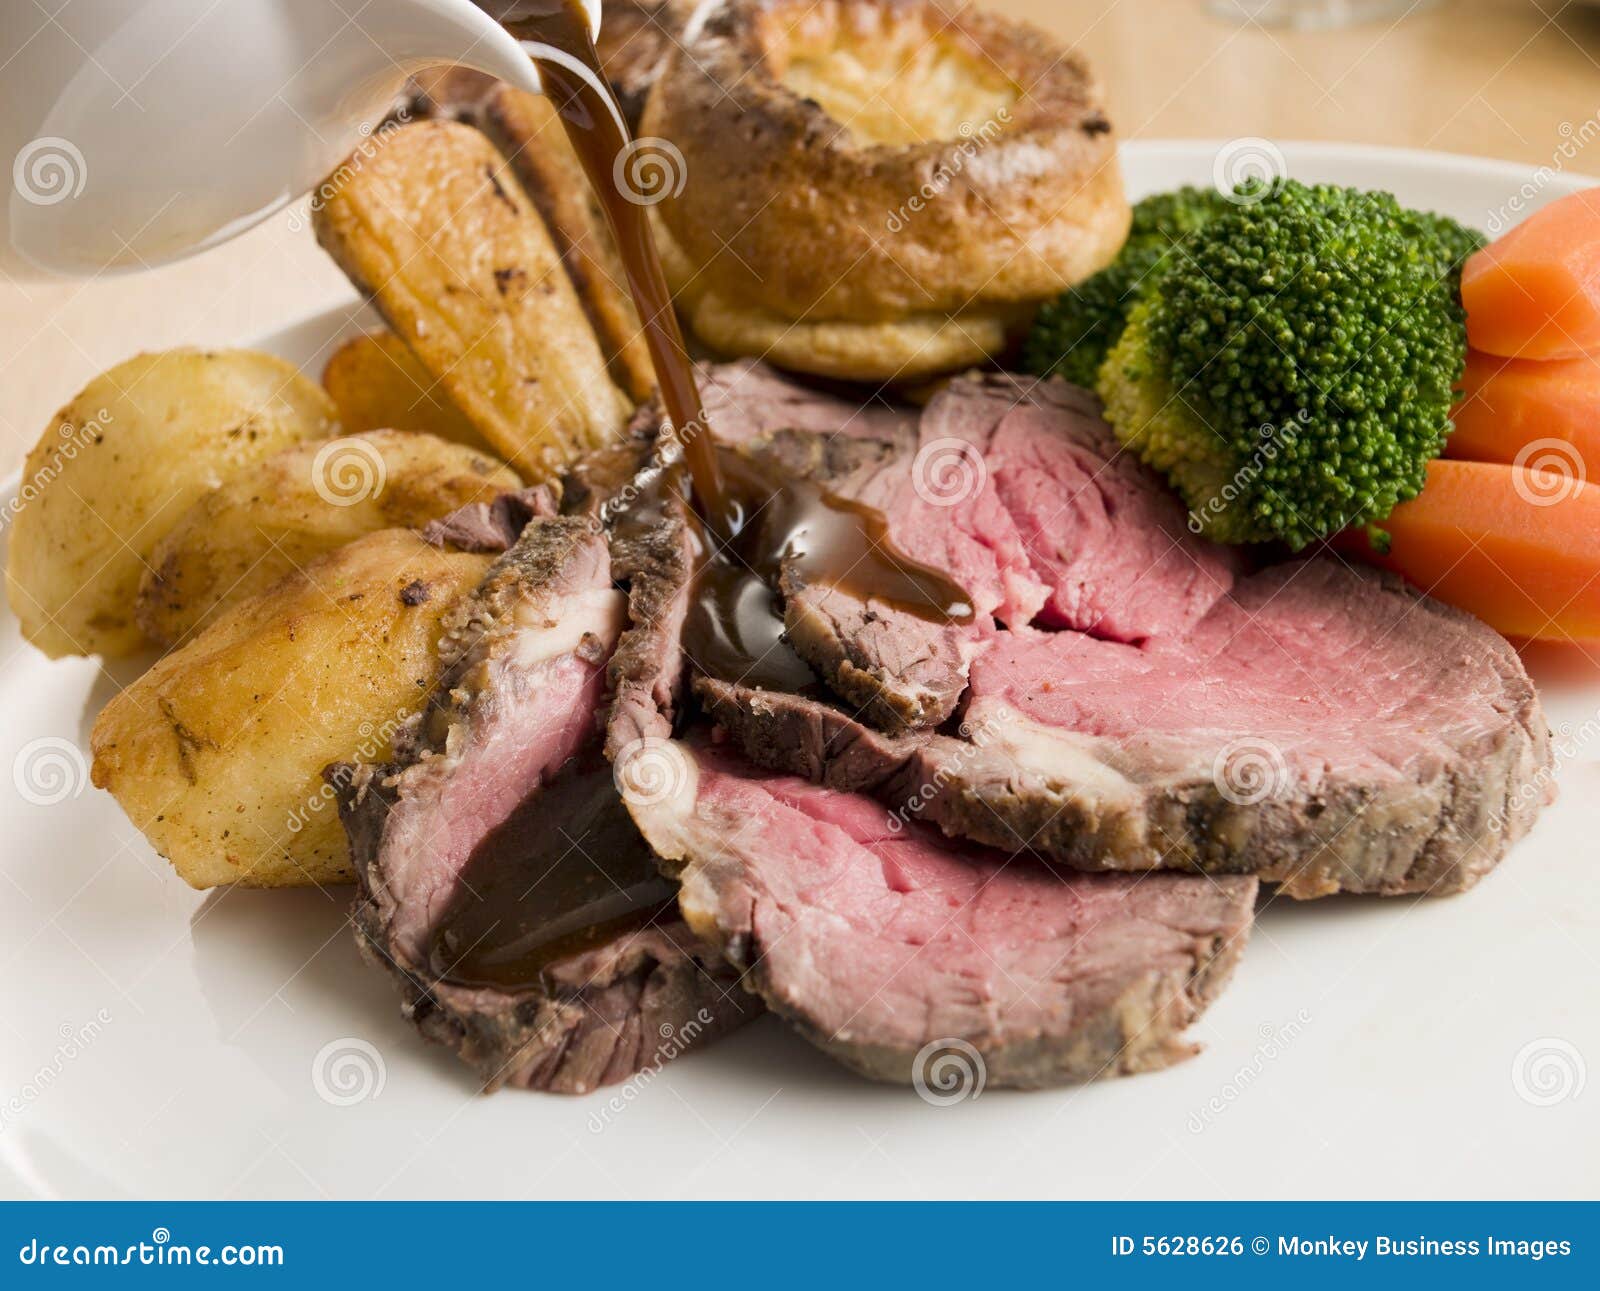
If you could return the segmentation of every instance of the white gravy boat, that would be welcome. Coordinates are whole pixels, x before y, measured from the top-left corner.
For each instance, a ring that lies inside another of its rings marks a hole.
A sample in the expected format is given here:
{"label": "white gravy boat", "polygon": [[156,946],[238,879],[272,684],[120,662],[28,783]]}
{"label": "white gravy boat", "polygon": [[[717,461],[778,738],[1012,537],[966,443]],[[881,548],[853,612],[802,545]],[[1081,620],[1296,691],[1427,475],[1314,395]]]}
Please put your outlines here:
{"label": "white gravy boat", "polygon": [[[390,107],[407,76],[426,66],[453,61],[538,92],[538,69],[512,36],[471,0],[82,0],[47,6],[0,0],[0,161],[11,168],[8,198],[0,207],[0,271],[9,276],[88,275],[149,267],[196,253],[238,234],[313,187],[353,149]],[[599,30],[600,0],[583,0],[593,34]]]}

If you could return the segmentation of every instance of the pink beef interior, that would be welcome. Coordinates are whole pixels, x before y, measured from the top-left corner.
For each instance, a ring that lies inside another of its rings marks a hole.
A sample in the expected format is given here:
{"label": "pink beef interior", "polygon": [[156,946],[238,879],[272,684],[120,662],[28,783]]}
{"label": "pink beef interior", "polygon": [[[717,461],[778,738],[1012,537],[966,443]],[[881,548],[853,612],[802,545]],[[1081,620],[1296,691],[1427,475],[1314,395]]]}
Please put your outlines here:
{"label": "pink beef interior", "polygon": [[979,615],[1014,628],[1029,624],[1086,631],[1114,640],[1132,641],[1186,631],[1231,586],[1240,564],[1238,552],[1199,539],[1188,530],[1185,510],[1164,483],[1117,444],[1092,395],[1067,384],[992,373],[955,379],[922,410],[876,402],[863,408],[799,385],[757,362],[702,368],[707,411],[718,438],[737,444],[782,428],[878,439],[904,446],[890,460],[830,485],[884,512],[894,542],[907,556],[945,571],[967,590]]}
{"label": "pink beef interior", "polygon": [[1169,991],[1140,1001],[1155,1027],[1183,1027],[1195,1002],[1178,989],[1215,952],[1215,941],[1243,938],[1250,918],[1254,881],[1169,875],[1132,877],[1059,873],[1036,862],[950,840],[917,823],[895,827],[886,808],[867,797],[830,790],[795,777],[763,775],[723,755],[701,749],[694,822],[684,826],[699,846],[721,849],[709,888],[685,874],[684,909],[708,900],[726,934],[749,936],[775,1003],[832,1042],[915,1050],[933,1036],[961,1036],[983,1048],[1046,1036],[1064,1037],[1123,998],[1131,987]]}
{"label": "pink beef interior", "polygon": [[698,365],[697,374],[703,407],[716,438],[728,444],[742,444],[774,431],[799,430],[892,442],[913,432],[918,414],[916,408],[878,398],[864,404],[799,385],[760,360],[741,360],[726,363]]}
{"label": "pink beef interior", "polygon": [[1184,637],[1158,637],[1136,647],[1076,633],[1018,633],[1002,636],[972,665],[969,718],[978,723],[999,704],[1046,727],[1114,742],[1119,763],[1160,767],[1164,747],[1202,761],[1239,739],[1268,742],[1302,783],[1314,786],[1331,767],[1342,777],[1380,783],[1414,775],[1420,767],[1504,729],[1503,685],[1495,657],[1471,646],[1479,626],[1468,621],[1422,634],[1401,630],[1419,606],[1416,597],[1323,559],[1273,567],[1243,581]]}
{"label": "pink beef interior", "polygon": [[[518,659],[516,637],[488,657],[492,678],[472,719],[470,735],[445,754],[433,757],[406,782],[390,816],[385,878],[397,912],[391,936],[420,961],[429,935],[454,892],[459,874],[479,842],[547,779],[595,738],[595,717],[606,691],[605,662],[620,627],[621,597],[610,588],[605,546],[597,539],[571,582],[542,599],[534,612],[552,624],[582,624],[570,647],[528,664]],[[578,641],[585,633],[591,644],[585,649]]]}
{"label": "pink beef interior", "polygon": [[1232,583],[1238,563],[1236,552],[1198,539],[1188,531],[1185,510],[1167,487],[1116,442],[1092,394],[1062,383],[992,376],[955,381],[927,408],[922,421],[923,442],[943,436],[961,437],[981,450],[996,496],[1016,530],[1033,577],[1048,590],[1038,617],[1042,625],[1075,629],[1119,641],[1184,632]]}
{"label": "pink beef interior", "polygon": [[707,415],[718,439],[737,445],[778,430],[803,430],[834,437],[878,439],[905,449],[884,466],[866,469],[854,478],[830,481],[830,487],[875,507],[889,517],[893,542],[908,556],[946,571],[969,592],[979,613],[1010,623],[1027,623],[1043,604],[1047,590],[1031,572],[1018,530],[992,486],[948,506],[929,503],[916,489],[916,475],[962,466],[945,455],[917,458],[919,411],[910,405],[873,401],[863,405],[799,385],[758,361],[701,366],[701,389]]}
{"label": "pink beef interior", "polygon": [[1048,591],[1032,570],[1020,533],[990,478],[957,505],[941,505],[935,472],[944,466],[956,472],[971,468],[958,453],[929,442],[925,431],[916,456],[899,456],[865,480],[852,482],[847,492],[889,517],[889,531],[895,546],[915,560],[942,570],[967,591],[979,616],[996,618],[1007,624],[1027,624],[1043,604]]}

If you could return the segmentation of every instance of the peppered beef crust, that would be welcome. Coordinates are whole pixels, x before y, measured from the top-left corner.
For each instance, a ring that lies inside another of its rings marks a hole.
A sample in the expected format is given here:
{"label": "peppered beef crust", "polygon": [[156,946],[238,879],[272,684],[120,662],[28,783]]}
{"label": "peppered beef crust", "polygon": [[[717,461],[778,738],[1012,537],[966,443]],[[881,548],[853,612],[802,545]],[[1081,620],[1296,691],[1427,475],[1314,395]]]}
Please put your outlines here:
{"label": "peppered beef crust", "polygon": [[684,671],[682,636],[691,594],[695,556],[689,516],[681,498],[658,479],[614,521],[610,539],[614,574],[628,586],[629,627],[622,633],[608,669],[613,698],[606,730],[606,754],[614,760],[628,745],[647,737],[664,738],[670,734],[677,714]]}
{"label": "peppered beef crust", "polygon": [[[715,1039],[756,1012],[716,953],[697,941],[679,918],[659,920],[549,965],[539,982],[523,988],[477,988],[441,978],[430,962],[428,940],[459,873],[428,874],[428,866],[440,863],[426,827],[420,853],[415,835],[398,827],[408,813],[431,812],[448,821],[452,794],[477,792],[466,758],[533,698],[526,675],[518,673],[517,636],[538,606],[609,586],[604,543],[581,516],[537,519],[490,570],[481,586],[446,618],[440,652],[447,668],[433,703],[396,738],[396,760],[388,765],[330,766],[324,776],[337,793],[359,883],[352,921],[364,956],[387,971],[400,989],[403,1011],[426,1036],[453,1049],[490,1091],[503,1085],[580,1094]],[[571,656],[594,670],[604,665],[609,647],[586,633]],[[538,777],[524,787],[510,786],[520,796],[538,793]]]}

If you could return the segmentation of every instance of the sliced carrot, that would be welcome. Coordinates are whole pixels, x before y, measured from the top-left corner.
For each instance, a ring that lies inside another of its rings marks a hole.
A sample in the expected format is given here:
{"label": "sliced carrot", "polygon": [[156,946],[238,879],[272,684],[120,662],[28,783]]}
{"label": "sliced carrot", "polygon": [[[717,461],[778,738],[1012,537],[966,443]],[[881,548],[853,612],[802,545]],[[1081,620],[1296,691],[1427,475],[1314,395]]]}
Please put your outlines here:
{"label": "sliced carrot", "polygon": [[1468,258],[1462,269],[1461,294],[1467,312],[1468,341],[1474,348],[1499,356],[1535,359],[1563,359],[1600,351],[1600,189],[1588,189],[1558,200],[1538,210],[1488,246]]}
{"label": "sliced carrot", "polygon": [[1600,356],[1548,361],[1508,359],[1469,350],[1462,386],[1463,396],[1451,415],[1456,427],[1446,443],[1446,456],[1457,459],[1564,468],[1562,459],[1585,466],[1587,476],[1600,481]]}
{"label": "sliced carrot", "polygon": [[1389,533],[1389,552],[1377,554],[1364,533],[1352,531],[1337,539],[1338,548],[1395,571],[1439,599],[1473,613],[1506,635],[1551,640],[1600,641],[1600,486],[1563,472],[1489,463],[1438,460],[1430,463],[1427,484],[1418,497],[1400,505],[1378,528]]}

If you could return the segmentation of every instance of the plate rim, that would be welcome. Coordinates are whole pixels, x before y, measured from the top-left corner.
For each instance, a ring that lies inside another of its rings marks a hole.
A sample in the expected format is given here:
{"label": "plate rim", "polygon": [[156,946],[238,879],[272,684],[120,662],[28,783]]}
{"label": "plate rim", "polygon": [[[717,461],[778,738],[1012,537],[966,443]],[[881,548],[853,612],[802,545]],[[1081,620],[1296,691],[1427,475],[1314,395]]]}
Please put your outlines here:
{"label": "plate rim", "polygon": [[[1436,165],[1441,162],[1480,174],[1496,173],[1537,175],[1544,170],[1551,170],[1550,182],[1587,187],[1600,186],[1600,179],[1580,172],[1512,160],[1444,150],[1371,143],[1355,143],[1297,138],[1275,138],[1269,135],[1261,137],[1275,146],[1307,157],[1334,156],[1343,159],[1367,157],[1391,162]],[[1124,150],[1142,151],[1218,149],[1252,136],[1227,137],[1127,139],[1119,142],[1119,154]]]}

